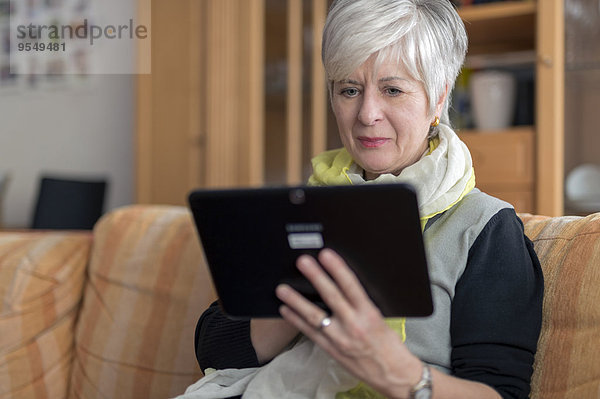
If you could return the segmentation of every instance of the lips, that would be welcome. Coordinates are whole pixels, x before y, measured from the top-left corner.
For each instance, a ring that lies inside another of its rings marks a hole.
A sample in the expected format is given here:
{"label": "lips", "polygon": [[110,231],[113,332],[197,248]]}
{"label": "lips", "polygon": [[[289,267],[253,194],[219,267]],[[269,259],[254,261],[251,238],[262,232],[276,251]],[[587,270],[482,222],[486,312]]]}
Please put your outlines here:
{"label": "lips", "polygon": [[357,139],[361,144],[363,147],[370,148],[376,148],[380,147],[384,145],[390,140],[389,138],[381,137],[370,137],[360,136],[362,137],[357,137]]}

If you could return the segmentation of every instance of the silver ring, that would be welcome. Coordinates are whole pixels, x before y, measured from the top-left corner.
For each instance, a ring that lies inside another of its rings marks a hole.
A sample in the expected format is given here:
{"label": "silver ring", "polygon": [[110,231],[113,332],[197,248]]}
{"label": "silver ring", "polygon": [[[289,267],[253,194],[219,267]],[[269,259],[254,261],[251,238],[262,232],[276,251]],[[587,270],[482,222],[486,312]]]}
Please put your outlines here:
{"label": "silver ring", "polygon": [[324,317],[321,321],[319,325],[319,330],[322,330],[330,325],[332,321],[331,318],[327,317]]}

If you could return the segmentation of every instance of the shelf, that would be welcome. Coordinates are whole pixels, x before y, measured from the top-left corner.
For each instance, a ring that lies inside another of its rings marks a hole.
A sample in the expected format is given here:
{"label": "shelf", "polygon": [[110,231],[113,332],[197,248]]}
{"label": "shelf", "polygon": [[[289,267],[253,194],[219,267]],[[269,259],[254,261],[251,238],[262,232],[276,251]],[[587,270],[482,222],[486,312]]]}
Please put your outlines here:
{"label": "shelf", "polygon": [[487,54],[514,51],[530,50],[535,49],[535,40],[537,4],[531,1],[510,1],[506,2],[491,3],[464,7],[459,9],[459,14],[464,21],[469,39],[469,54]]}
{"label": "shelf", "polygon": [[521,51],[496,54],[490,54],[468,55],[465,61],[465,67],[472,69],[497,68],[506,67],[511,68],[534,67],[536,62],[536,54],[534,49]]}
{"label": "shelf", "polygon": [[459,130],[457,133],[459,137],[482,136],[511,134],[516,135],[529,135],[533,136],[535,133],[535,128],[532,126],[515,126],[506,129],[498,130],[494,130],[486,131],[474,129],[467,129]]}
{"label": "shelf", "polygon": [[463,20],[473,23],[479,21],[487,21],[493,19],[513,17],[518,17],[531,15],[535,15],[536,11],[536,3],[532,1],[510,1],[508,2],[504,2],[490,3],[478,5],[466,6],[459,9],[459,14]]}
{"label": "shelf", "polygon": [[459,132],[459,136],[469,146],[476,170],[478,187],[516,204],[521,211],[530,210],[536,213],[548,215],[560,215],[563,211],[563,192],[564,106],[563,84],[564,80],[564,0],[512,0],[461,7],[458,12],[464,22],[469,40],[468,58],[465,63],[469,68],[502,67],[513,68],[528,74],[533,73],[535,81],[535,126],[519,127],[498,131],[482,131],[472,130]]}

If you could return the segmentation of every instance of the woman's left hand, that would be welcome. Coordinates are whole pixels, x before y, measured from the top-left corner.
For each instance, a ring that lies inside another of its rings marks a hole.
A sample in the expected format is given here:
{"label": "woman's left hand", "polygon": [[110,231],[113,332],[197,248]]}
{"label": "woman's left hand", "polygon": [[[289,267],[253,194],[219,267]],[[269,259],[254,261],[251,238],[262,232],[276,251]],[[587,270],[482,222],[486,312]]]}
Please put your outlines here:
{"label": "woman's left hand", "polygon": [[[355,275],[342,258],[331,249],[323,249],[318,256],[319,263],[312,256],[304,255],[298,258],[297,267],[312,284],[332,312],[329,317],[325,311],[309,301],[285,283],[277,287],[276,294],[283,303],[279,311],[283,317],[327,352],[352,374],[380,392],[393,397],[408,397],[409,389],[420,380],[422,369],[421,361],[409,351],[402,341],[400,336],[386,324],[380,311],[370,299]],[[330,324],[322,323],[326,318],[330,319]]]}

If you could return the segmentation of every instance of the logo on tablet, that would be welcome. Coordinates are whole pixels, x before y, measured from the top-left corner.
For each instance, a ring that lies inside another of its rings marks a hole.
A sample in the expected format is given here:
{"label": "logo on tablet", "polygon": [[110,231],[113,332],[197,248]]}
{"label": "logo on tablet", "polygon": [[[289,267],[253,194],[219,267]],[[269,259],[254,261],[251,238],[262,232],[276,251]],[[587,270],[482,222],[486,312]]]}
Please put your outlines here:
{"label": "logo on tablet", "polygon": [[322,224],[318,223],[290,223],[285,226],[288,237],[288,242],[291,249],[320,249],[324,247],[324,242],[322,234],[323,228]]}

